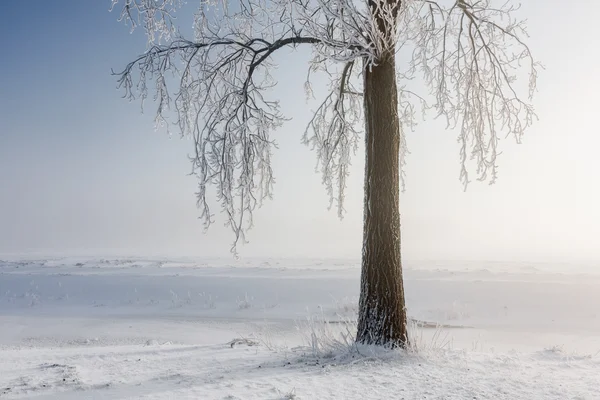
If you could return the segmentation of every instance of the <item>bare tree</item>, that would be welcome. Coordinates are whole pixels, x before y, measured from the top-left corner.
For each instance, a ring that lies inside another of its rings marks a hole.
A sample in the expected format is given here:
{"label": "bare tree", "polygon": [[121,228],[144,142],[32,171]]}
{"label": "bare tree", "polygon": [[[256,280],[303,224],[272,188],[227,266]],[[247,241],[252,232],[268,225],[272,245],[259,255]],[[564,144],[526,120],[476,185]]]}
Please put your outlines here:
{"label": "bare tree", "polygon": [[[121,19],[132,27],[143,26],[148,38],[148,49],[116,74],[127,98],[147,98],[151,84],[157,104],[156,123],[167,126],[168,109],[173,111],[180,134],[193,136],[196,145],[191,161],[199,183],[197,202],[207,228],[214,220],[207,198],[207,187],[212,186],[235,237],[233,249],[252,225],[253,211],[272,195],[273,183],[271,156],[275,144],[269,135],[285,121],[277,101],[267,97],[267,90],[277,84],[269,73],[273,55],[284,47],[309,46],[314,50],[308,64],[306,90],[311,91],[311,75],[323,71],[330,79],[331,89],[309,123],[302,140],[316,151],[325,186],[341,217],[344,212],[344,193],[350,162],[362,134],[366,145],[363,249],[360,305],[357,341],[394,347],[407,345],[406,313],[401,267],[399,193],[404,184],[403,168],[407,154],[405,132],[416,124],[416,111],[429,109],[459,131],[460,178],[465,187],[469,183],[468,164],[473,159],[478,179],[494,183],[497,173],[498,140],[502,134],[513,135],[518,141],[535,116],[532,107],[517,95],[516,73],[523,65],[529,74],[529,99],[534,92],[538,67],[523,39],[527,36],[523,22],[514,18],[516,9],[509,1],[479,0],[280,0],[201,0],[193,18],[194,38],[186,38],[178,31],[174,17],[181,0],[113,0],[113,6],[122,2]],[[428,90],[421,94],[409,89],[407,83],[420,76]],[[399,52],[408,57],[396,65]]]}

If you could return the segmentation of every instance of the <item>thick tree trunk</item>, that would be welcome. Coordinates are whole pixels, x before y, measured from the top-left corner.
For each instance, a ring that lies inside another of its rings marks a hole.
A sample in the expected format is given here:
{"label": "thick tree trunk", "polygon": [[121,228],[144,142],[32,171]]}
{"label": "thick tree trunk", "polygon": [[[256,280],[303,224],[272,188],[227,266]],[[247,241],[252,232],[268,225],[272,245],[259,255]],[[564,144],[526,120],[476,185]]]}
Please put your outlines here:
{"label": "thick tree trunk", "polygon": [[390,53],[383,57],[376,66],[364,68],[364,92],[366,153],[365,176],[364,221],[361,284],[357,340],[362,343],[398,347],[405,347],[408,341],[407,334],[407,322],[403,284],[400,249],[399,176],[399,161],[400,129],[398,115],[396,76],[394,55]]}

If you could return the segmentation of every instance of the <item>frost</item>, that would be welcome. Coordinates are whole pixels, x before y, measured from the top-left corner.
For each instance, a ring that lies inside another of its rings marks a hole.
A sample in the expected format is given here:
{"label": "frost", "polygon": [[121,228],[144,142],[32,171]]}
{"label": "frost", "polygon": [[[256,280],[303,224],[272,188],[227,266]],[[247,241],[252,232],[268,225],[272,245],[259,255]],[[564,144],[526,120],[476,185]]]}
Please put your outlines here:
{"label": "frost", "polygon": [[[269,89],[278,84],[268,72],[273,67],[271,56],[284,47],[309,46],[314,50],[308,63],[305,90],[308,97],[312,96],[311,75],[317,72],[329,77],[329,92],[308,124],[302,140],[317,153],[317,166],[330,199],[330,208],[335,204],[341,218],[344,213],[344,196],[349,168],[364,126],[361,80],[363,72],[373,67],[384,54],[403,54],[397,73],[400,132],[400,167],[404,168],[408,154],[406,132],[416,127],[418,111],[433,110],[436,116],[445,119],[448,127],[459,129],[460,179],[466,189],[469,182],[468,164],[473,160],[479,180],[495,182],[497,175],[498,142],[501,135],[511,135],[519,142],[525,130],[536,119],[532,106],[519,98],[515,71],[523,65],[529,69],[529,97],[534,94],[539,67],[523,39],[527,34],[524,23],[514,18],[516,6],[492,0],[469,2],[465,0],[445,1],[264,0],[242,0],[233,4],[226,0],[202,0],[194,15],[192,40],[184,38],[177,29],[173,13],[183,4],[180,0],[113,0],[111,9],[119,4],[123,7],[119,18],[133,28],[142,26],[148,37],[148,50],[116,74],[127,99],[140,98],[143,103],[150,95],[157,104],[155,124],[169,130],[171,113],[180,135],[193,137],[195,145],[191,155],[192,173],[198,177],[197,203],[206,229],[215,221],[208,199],[208,188],[215,188],[214,193],[229,226],[235,235],[232,252],[253,224],[253,213],[273,192],[274,177],[271,165],[271,154],[276,145],[269,135],[286,121],[277,99],[268,98]],[[427,94],[411,91],[410,82],[420,77],[429,89]],[[405,174],[401,170],[401,186],[405,186]]]}

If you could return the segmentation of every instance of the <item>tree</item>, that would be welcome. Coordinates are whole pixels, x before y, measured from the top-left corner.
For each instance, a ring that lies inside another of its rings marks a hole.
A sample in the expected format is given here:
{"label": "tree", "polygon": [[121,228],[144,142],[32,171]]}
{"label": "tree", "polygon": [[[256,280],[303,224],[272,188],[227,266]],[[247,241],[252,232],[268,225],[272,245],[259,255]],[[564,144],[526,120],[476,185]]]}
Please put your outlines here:
{"label": "tree", "polygon": [[[252,225],[253,211],[272,195],[271,153],[276,145],[269,135],[285,121],[276,100],[268,98],[268,89],[276,84],[269,73],[273,55],[285,47],[310,46],[313,51],[305,87],[311,93],[311,74],[323,71],[330,78],[331,90],[316,111],[303,136],[303,142],[316,151],[324,185],[341,218],[344,212],[344,193],[351,157],[356,151],[359,138],[364,133],[365,147],[364,218],[362,270],[357,342],[403,348],[407,343],[407,321],[401,267],[399,193],[403,187],[406,150],[405,132],[416,124],[416,111],[431,110],[459,132],[460,178],[465,187],[469,184],[468,161],[473,159],[479,180],[494,182],[497,176],[497,146],[501,134],[512,135],[519,141],[535,116],[532,106],[518,96],[516,72],[524,64],[529,72],[529,100],[535,90],[538,66],[522,38],[527,36],[523,21],[515,19],[516,8],[504,0],[498,4],[493,0],[236,0],[202,0],[194,16],[193,38],[187,39],[178,31],[174,16],[181,0],[113,0],[113,6],[122,1],[121,19],[133,28],[142,25],[148,37],[149,48],[116,75],[126,97],[146,99],[153,83],[157,105],[156,124],[167,127],[168,110],[173,108],[179,133],[194,137],[193,170],[199,181],[197,201],[206,229],[215,220],[207,199],[207,188],[211,186],[235,236],[232,251]],[[428,92],[420,94],[408,84],[417,76],[422,77]]]}

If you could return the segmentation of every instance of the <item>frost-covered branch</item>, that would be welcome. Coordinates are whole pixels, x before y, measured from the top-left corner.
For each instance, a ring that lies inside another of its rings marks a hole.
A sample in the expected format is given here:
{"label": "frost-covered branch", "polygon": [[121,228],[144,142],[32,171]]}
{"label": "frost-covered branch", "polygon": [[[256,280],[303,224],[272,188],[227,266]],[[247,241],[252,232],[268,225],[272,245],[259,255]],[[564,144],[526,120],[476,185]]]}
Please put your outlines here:
{"label": "frost-covered branch", "polygon": [[[349,81],[352,63],[356,59],[373,58],[369,37],[362,31],[364,15],[351,1],[283,1],[245,0],[233,5],[228,2],[203,2],[195,14],[194,25],[194,40],[186,39],[174,30],[173,15],[180,2],[173,0],[126,0],[121,17],[132,25],[143,24],[147,31],[149,46],[145,53],[132,61],[117,75],[119,84],[128,99],[139,97],[143,101],[149,96],[150,86],[154,89],[153,100],[157,103],[156,124],[169,129],[168,118],[173,112],[180,133],[194,138],[195,150],[191,157],[193,172],[198,178],[197,203],[207,229],[214,220],[207,194],[210,186],[215,189],[217,199],[236,238],[232,250],[252,225],[252,212],[271,196],[274,181],[270,155],[276,145],[269,134],[286,120],[280,112],[278,101],[268,98],[268,90],[276,84],[269,72],[273,66],[273,55],[282,48],[310,44],[314,52],[313,66],[319,64],[327,69],[335,68],[336,64],[348,66],[342,77],[341,106],[326,101],[321,108],[322,115],[336,113],[344,117],[329,121],[315,119],[311,125],[315,136],[309,140],[318,148],[326,149],[320,156],[323,166],[324,181],[330,190],[331,198],[337,197],[339,209],[343,210],[343,193],[349,162],[348,145],[355,146],[355,130],[345,118],[353,113],[352,125],[358,122],[357,112],[361,105],[354,100],[350,107],[344,97],[356,97],[345,90],[353,89]],[[333,143],[324,143],[334,132],[339,135]],[[158,16],[159,22],[148,23],[149,15]],[[148,33],[157,30],[157,35]]]}
{"label": "frost-covered branch", "polygon": [[[233,249],[252,225],[252,212],[271,196],[274,181],[270,155],[275,145],[270,133],[285,121],[277,100],[269,98],[269,91],[276,83],[270,74],[275,54],[283,48],[310,46],[312,51],[306,88],[311,93],[310,75],[319,72],[330,78],[329,93],[317,108],[304,134],[303,141],[316,151],[320,171],[332,205],[336,204],[340,217],[344,211],[344,194],[351,158],[364,126],[361,79],[363,72],[394,52],[408,57],[398,57],[398,114],[402,128],[400,134],[400,166],[404,167],[407,150],[405,132],[416,125],[416,110],[433,108],[450,126],[459,128],[461,169],[460,178],[465,187],[469,184],[468,165],[470,158],[475,162],[479,179],[494,182],[497,176],[498,141],[501,134],[512,135],[519,141],[535,117],[532,106],[520,97],[516,79],[518,68],[524,65],[529,69],[529,95],[534,94],[538,67],[523,39],[526,35],[524,22],[515,19],[516,7],[493,0],[324,0],[201,0],[193,18],[193,35],[186,39],[177,29],[174,16],[183,4],[182,0],[112,0],[112,6],[122,5],[120,18],[132,27],[143,26],[148,38],[148,50],[116,74],[126,97],[146,99],[152,90],[157,107],[156,125],[169,127],[167,120],[172,116],[181,134],[193,137],[196,146],[191,156],[194,174],[198,177],[197,203],[206,228],[214,221],[207,195],[208,187],[214,187],[219,204],[236,236]],[[407,87],[421,74],[431,95],[419,94],[420,87]],[[404,187],[404,170],[400,180]]]}
{"label": "frost-covered branch", "polygon": [[345,65],[338,80],[334,81],[329,94],[316,110],[307,127],[302,138],[303,142],[317,152],[317,168],[321,169],[324,184],[330,199],[330,209],[333,204],[334,199],[337,200],[338,216],[343,218],[344,208],[344,194],[346,186],[346,180],[349,175],[351,153],[358,148],[358,139],[360,131],[362,96],[353,85],[351,80],[354,64],[354,60]]}
{"label": "frost-covered branch", "polygon": [[459,135],[461,168],[460,178],[466,189],[469,182],[467,160],[474,160],[477,168],[478,179],[494,183],[497,177],[498,142],[501,134],[513,135],[519,143],[526,128],[530,126],[535,118],[533,107],[520,96],[517,84],[517,72],[524,65],[529,71],[529,100],[535,91],[539,64],[535,61],[529,48],[523,40],[527,35],[524,21],[514,19],[517,8],[506,2],[498,4],[492,0],[466,1],[426,1],[415,1],[413,14],[421,16],[413,19],[412,29],[417,33],[411,66],[412,72],[421,71],[435,99],[435,108],[439,116],[445,118],[449,127],[457,127],[461,130]]}

